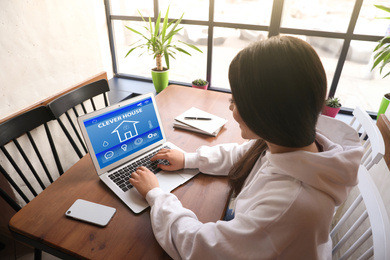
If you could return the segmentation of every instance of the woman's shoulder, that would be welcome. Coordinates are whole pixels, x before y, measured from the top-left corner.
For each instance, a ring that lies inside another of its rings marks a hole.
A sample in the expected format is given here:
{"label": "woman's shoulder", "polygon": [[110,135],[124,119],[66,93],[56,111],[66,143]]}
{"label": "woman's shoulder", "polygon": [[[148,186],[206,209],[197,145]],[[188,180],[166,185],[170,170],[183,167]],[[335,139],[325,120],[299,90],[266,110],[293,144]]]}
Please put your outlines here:
{"label": "woman's shoulder", "polygon": [[340,120],[326,116],[321,115],[318,119],[317,126],[316,125],[317,132],[325,136],[330,140],[335,143],[343,145],[351,145],[360,146],[360,142],[359,138],[355,129],[346,123]]}
{"label": "woman's shoulder", "polygon": [[[325,211],[332,211],[334,204],[331,203],[331,198],[321,192],[290,176],[279,174],[271,174],[262,176],[251,184],[248,184],[242,191],[242,195],[237,197],[237,210],[247,214],[249,213],[261,218],[265,218],[270,220],[269,225],[278,220],[289,221],[295,222],[294,218],[303,215],[308,215],[320,217]],[[324,206],[318,207],[318,202]]]}

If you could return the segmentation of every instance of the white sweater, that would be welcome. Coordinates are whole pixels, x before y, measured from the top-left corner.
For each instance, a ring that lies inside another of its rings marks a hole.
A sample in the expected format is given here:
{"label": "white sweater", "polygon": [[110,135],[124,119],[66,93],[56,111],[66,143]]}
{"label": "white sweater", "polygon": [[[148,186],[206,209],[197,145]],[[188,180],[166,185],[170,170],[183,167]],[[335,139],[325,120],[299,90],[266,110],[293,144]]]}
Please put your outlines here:
{"label": "white sweater", "polygon": [[[214,223],[201,223],[193,212],[183,207],[175,195],[165,192],[158,188],[149,191],[146,198],[151,207],[151,222],[156,239],[168,254],[175,259],[312,259],[330,259],[329,231],[335,206],[341,204],[346,198],[351,188],[357,184],[357,171],[363,151],[356,133],[352,128],[340,121],[326,117],[320,117],[317,127],[317,141],[323,146],[323,153],[313,153],[300,151],[278,154],[267,153],[255,164],[235,202],[235,217],[230,221],[218,221]],[[196,153],[186,153],[185,158],[185,168],[198,168],[203,173],[217,175],[227,175],[234,162],[247,151],[254,141],[250,141],[241,145],[231,144],[199,148]]]}

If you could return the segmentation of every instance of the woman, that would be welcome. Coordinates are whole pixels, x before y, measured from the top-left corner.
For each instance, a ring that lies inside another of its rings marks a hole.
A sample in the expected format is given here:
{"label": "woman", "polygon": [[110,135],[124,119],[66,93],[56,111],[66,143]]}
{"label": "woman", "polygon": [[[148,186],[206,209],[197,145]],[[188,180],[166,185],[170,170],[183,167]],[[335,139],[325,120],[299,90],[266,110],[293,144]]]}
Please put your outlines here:
{"label": "woman", "polygon": [[[175,170],[183,168],[198,168],[203,174],[228,175],[235,200],[233,220],[204,224],[198,221],[194,213],[182,207],[175,195],[162,191],[155,176],[144,167],[139,167],[129,180],[146,199],[151,207],[151,222],[156,239],[169,255],[175,259],[325,259],[331,256],[329,234],[334,208],[345,200],[350,188],[357,184],[357,173],[362,151],[356,132],[346,124],[333,119],[319,117],[325,98],[327,85],[325,73],[319,57],[308,43],[293,37],[273,37],[264,41],[257,42],[239,52],[230,64],[229,77],[232,93],[232,101],[230,108],[241,129],[242,138],[251,140],[243,144],[227,144],[214,147],[201,147],[194,153],[183,154],[175,150],[162,150],[153,159],[167,159],[171,165],[159,167],[165,170]],[[340,129],[339,133],[331,133],[334,128]],[[317,123],[323,128],[316,130]],[[333,139],[342,141],[337,144]]]}

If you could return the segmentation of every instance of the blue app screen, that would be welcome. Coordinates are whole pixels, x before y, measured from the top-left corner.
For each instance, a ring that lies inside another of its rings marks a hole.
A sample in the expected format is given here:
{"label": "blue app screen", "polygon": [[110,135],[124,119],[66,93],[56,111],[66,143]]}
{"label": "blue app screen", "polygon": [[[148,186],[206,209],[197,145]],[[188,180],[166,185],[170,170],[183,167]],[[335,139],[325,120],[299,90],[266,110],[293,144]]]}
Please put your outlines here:
{"label": "blue app screen", "polygon": [[113,111],[88,119],[83,122],[85,126],[100,168],[103,168],[128,156],[133,153],[138,151],[158,141],[162,140],[162,134],[155,111],[152,99],[150,97],[139,101],[119,108]]}

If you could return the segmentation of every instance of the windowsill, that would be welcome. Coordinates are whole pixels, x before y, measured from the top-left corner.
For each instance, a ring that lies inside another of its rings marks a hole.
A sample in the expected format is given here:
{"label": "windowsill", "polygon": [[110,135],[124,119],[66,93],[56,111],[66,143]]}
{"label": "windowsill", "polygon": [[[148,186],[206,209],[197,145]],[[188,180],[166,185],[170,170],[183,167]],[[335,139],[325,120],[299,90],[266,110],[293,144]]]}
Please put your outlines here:
{"label": "windowsill", "polygon": [[336,115],[336,119],[337,119],[346,123],[349,124],[352,119],[352,115],[339,113]]}
{"label": "windowsill", "polygon": [[149,93],[151,92],[155,94],[156,92],[153,83],[130,79],[129,79],[115,77],[109,80],[110,91],[108,93],[108,97],[111,105],[119,102],[123,100],[136,95]]}
{"label": "windowsill", "polygon": [[[144,94],[152,92],[152,93],[156,94],[155,87],[154,89],[153,83],[134,79],[131,79],[115,77],[109,80],[110,91],[108,93],[110,104],[114,104],[119,102],[123,100],[140,94]],[[336,119],[340,120],[348,124],[349,124],[352,119],[351,113],[337,113]]]}

